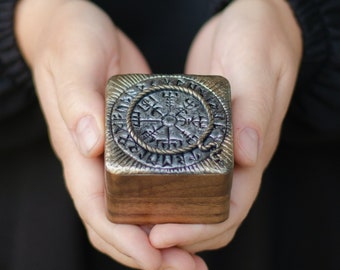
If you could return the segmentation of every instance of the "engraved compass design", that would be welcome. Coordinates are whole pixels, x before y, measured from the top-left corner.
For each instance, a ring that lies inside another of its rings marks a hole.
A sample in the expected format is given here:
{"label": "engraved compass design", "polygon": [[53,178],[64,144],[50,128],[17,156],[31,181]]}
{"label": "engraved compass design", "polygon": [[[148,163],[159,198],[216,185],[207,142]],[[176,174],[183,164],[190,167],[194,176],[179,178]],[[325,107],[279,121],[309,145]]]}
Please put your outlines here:
{"label": "engraved compass design", "polygon": [[117,146],[129,157],[146,166],[156,167],[165,169],[178,168],[187,168],[209,158],[218,157],[218,151],[225,138],[229,119],[218,97],[208,89],[190,80],[180,80],[176,78],[165,80],[161,78],[147,79],[140,84],[129,87],[126,91],[122,92],[113,105],[110,114],[110,125],[111,135]]}
{"label": "engraved compass design", "polygon": [[207,104],[197,93],[192,90],[180,87],[173,87],[170,89],[166,86],[161,87],[153,87],[144,92],[140,93],[133,101],[127,113],[127,119],[128,129],[135,141],[145,149],[151,152],[159,154],[176,154],[186,152],[198,147],[201,149],[208,147],[203,146],[203,142],[211,130],[213,124],[212,114]]}

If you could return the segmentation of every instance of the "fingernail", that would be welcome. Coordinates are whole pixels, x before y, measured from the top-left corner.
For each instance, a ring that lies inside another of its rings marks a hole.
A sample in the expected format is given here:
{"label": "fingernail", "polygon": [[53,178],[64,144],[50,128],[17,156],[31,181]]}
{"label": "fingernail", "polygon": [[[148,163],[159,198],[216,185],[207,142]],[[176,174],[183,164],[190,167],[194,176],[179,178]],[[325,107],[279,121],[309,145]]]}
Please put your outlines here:
{"label": "fingernail", "polygon": [[243,151],[246,155],[248,159],[252,161],[254,163],[256,163],[258,157],[259,145],[259,139],[258,134],[254,129],[250,128],[244,128],[241,132],[239,136],[239,139],[240,145]]}
{"label": "fingernail", "polygon": [[76,143],[81,153],[87,156],[92,149],[97,143],[100,137],[99,131],[97,127],[95,119],[92,116],[88,115],[79,120],[74,135]]}

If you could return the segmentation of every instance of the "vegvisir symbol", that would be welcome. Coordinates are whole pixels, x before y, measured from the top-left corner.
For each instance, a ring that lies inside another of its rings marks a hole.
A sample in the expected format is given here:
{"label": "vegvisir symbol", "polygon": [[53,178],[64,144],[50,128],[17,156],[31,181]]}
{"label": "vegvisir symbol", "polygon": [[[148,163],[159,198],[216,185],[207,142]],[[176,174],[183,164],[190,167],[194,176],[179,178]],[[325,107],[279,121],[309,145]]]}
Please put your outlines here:
{"label": "vegvisir symbol", "polygon": [[[206,151],[217,145],[214,142],[204,146],[204,141],[211,132],[214,126],[212,113],[209,107],[201,96],[192,90],[178,86],[172,86],[170,91],[169,86],[152,87],[145,91],[139,93],[132,102],[127,112],[127,129],[130,135],[141,147],[150,152],[158,154],[177,154],[189,151],[197,147],[202,150]],[[147,109],[144,105],[146,100],[153,100],[157,106],[157,114],[154,113],[154,107],[150,106]]]}

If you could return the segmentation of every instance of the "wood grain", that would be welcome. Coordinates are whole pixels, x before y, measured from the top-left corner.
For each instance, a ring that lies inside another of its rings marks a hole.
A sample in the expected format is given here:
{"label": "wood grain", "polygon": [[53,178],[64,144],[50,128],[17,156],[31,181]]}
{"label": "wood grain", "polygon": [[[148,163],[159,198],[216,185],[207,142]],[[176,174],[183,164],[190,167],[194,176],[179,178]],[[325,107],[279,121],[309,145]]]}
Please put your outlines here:
{"label": "wood grain", "polygon": [[232,178],[231,174],[190,175],[114,175],[107,172],[106,189],[107,217],[114,223],[141,224],[182,223],[217,223],[222,222],[228,218],[229,210],[229,200]]}

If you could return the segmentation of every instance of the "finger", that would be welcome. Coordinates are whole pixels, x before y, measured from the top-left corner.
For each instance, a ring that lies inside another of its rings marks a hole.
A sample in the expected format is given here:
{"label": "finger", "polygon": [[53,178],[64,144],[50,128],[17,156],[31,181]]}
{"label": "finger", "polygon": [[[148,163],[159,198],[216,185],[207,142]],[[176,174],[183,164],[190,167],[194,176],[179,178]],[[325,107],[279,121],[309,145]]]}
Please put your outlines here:
{"label": "finger", "polygon": [[151,246],[147,235],[139,226],[114,224],[109,221],[106,216],[106,212],[104,194],[103,160],[101,158],[91,159],[85,158],[74,148],[64,160],[65,176],[67,180],[67,185],[75,204],[81,218],[98,236],[101,239],[108,244],[100,247],[110,248],[105,252],[112,255],[114,259],[120,261],[121,258],[129,257],[133,261],[142,269],[158,269],[161,259],[160,252]]}
{"label": "finger", "polygon": [[170,248],[162,251],[162,265],[160,269],[170,269],[183,270],[181,269],[190,270],[208,270],[207,266],[203,260],[198,256],[193,254],[188,253],[188,252],[178,248]]}
{"label": "finger", "polygon": [[151,246],[147,235],[140,227],[132,225],[127,225],[113,224],[107,219],[106,214],[104,191],[103,161],[101,158],[89,159],[84,157],[75,149],[71,149],[68,158],[64,158],[63,162],[65,170],[65,177],[67,180],[67,185],[79,214],[82,219],[97,235],[97,236],[108,244],[101,245],[101,250],[105,247],[110,248],[104,252],[112,255],[114,259],[119,260],[122,258],[128,257],[143,269],[158,269],[161,259],[160,252]]}
{"label": "finger", "polygon": [[275,82],[261,81],[261,78],[252,78],[251,76],[247,77],[247,72],[243,72],[247,79],[246,81],[242,81],[238,75],[230,75],[229,77],[234,86],[233,91],[232,112],[233,118],[234,140],[234,150],[235,160],[237,164],[245,166],[251,166],[255,165],[262,149],[263,141],[265,135],[270,121],[273,110],[273,100],[274,96],[273,92],[276,87]]}
{"label": "finger", "polygon": [[265,34],[260,34],[251,27],[247,27],[245,31],[234,31],[240,27],[229,20],[224,19],[225,14],[217,16],[202,29],[195,40],[189,55],[187,66],[189,72],[193,72],[202,71],[206,74],[217,75],[221,75],[227,78],[231,84],[233,125],[234,129],[234,151],[236,163],[245,166],[255,166],[262,147],[263,137],[267,129],[269,120],[273,109],[277,80],[280,73],[277,62],[267,50],[268,45],[264,43],[265,38]]}
{"label": "finger", "polygon": [[236,226],[235,229],[227,231],[215,236],[210,239],[205,240],[201,242],[193,243],[189,245],[179,246],[178,247],[190,253],[194,254],[202,251],[206,251],[219,249],[224,247],[230,243],[234,237],[236,232]]}
{"label": "finger", "polygon": [[[89,238],[92,245],[98,250],[114,259],[120,263],[136,269],[143,269],[158,270],[161,264],[162,260],[160,252],[155,260],[155,257],[144,258],[138,254],[145,251],[139,249],[141,245],[137,245],[136,250],[132,250],[128,252],[120,247],[118,248],[106,239],[101,236],[89,226],[86,226]],[[140,241],[139,237],[131,239],[124,239],[124,241],[131,241],[131,245],[136,245],[137,241]],[[120,233],[130,234],[132,230],[125,230],[127,231],[122,230]],[[137,235],[132,232],[133,237]],[[146,259],[146,261],[143,260]]]}
{"label": "finger", "polygon": [[196,241],[190,241],[180,244],[181,248],[194,253],[206,250],[214,250],[228,245],[233,239],[239,227],[248,214],[248,213],[258,194],[262,173],[261,165],[249,168],[242,168],[238,165],[234,170],[234,178],[230,202],[230,216],[225,222],[220,224],[220,227],[214,227],[209,225],[200,232],[198,230],[197,235],[203,234],[206,237],[196,238]]}
{"label": "finger", "polygon": [[[64,167],[67,168],[65,174],[68,181],[68,187],[74,201],[79,214],[85,223],[95,231],[98,236],[107,243],[106,247],[112,247],[119,252],[120,256],[114,258],[118,260],[121,258],[129,257],[143,269],[158,269],[161,259],[160,252],[151,246],[147,234],[139,226],[118,224],[114,224],[109,221],[106,216],[105,200],[104,195],[104,186],[103,163],[102,158],[90,159],[83,157],[78,151],[73,151],[69,158],[64,162]],[[110,249],[105,252],[114,255]]]}
{"label": "finger", "polygon": [[[50,68],[54,86],[58,102],[58,109],[68,129],[71,133],[76,144],[81,153],[88,157],[98,155],[103,151],[104,139],[104,92],[107,72],[104,67],[107,63],[103,56],[95,55],[91,54],[91,48],[82,48],[79,44],[75,44],[69,47],[64,49],[62,55],[56,56],[59,59],[53,63]],[[74,49],[77,48],[77,53]]]}
{"label": "finger", "polygon": [[92,245],[99,251],[111,257],[112,258],[114,258],[122,264],[129,267],[136,269],[140,268],[140,265],[137,264],[134,259],[122,253],[109,244],[100,237],[91,227],[87,226],[86,226],[88,237]]}
{"label": "finger", "polygon": [[231,192],[230,207],[230,214],[228,219],[224,222],[217,224],[160,224],[153,227],[149,235],[150,241],[155,248],[167,248],[175,246],[178,246],[190,252],[195,253],[204,250],[210,250],[220,248],[228,244],[233,238],[240,224],[242,223],[257,195],[259,187],[259,183],[261,178],[261,171],[258,166],[249,168],[240,168],[238,165],[234,170],[234,178]]}
{"label": "finger", "polygon": [[[169,227],[155,228],[156,230],[150,239],[151,242],[154,247],[161,249],[173,247],[178,247],[187,251],[193,254],[205,250],[212,250],[220,248],[228,244],[234,236],[237,226],[228,227],[228,225],[224,223],[222,228],[216,228],[215,225],[177,225],[173,224],[168,226]],[[164,237],[165,233],[167,235]]]}
{"label": "finger", "polygon": [[[213,57],[210,73],[215,74],[219,74],[229,79],[231,85],[233,125],[234,137],[234,153],[236,163],[243,166],[255,166],[262,148],[263,141],[263,137],[267,131],[268,125],[271,118],[276,94],[278,74],[278,68],[272,67],[270,58],[264,48],[267,48],[259,41],[260,44],[252,43],[251,46],[245,45],[243,49],[239,51],[239,45],[233,44],[222,54],[218,54],[221,44],[216,45],[218,49],[214,50],[215,55]],[[241,44],[242,38],[235,37],[234,39],[239,40]],[[252,40],[258,40],[253,38]]]}
{"label": "finger", "polygon": [[[102,152],[104,141],[104,91],[107,80],[110,76],[117,74],[117,72],[131,72],[148,73],[149,70],[142,57],[127,38],[120,32],[121,39],[116,48],[112,47],[111,63],[108,64],[108,70],[101,70],[101,67],[106,66],[106,58],[109,56],[98,56],[93,59],[89,59],[90,63],[81,59],[73,59],[72,63],[65,65],[61,68],[63,72],[54,76],[60,111],[66,124],[73,135],[80,151],[86,156],[94,156]],[[85,51],[83,55],[89,55]]]}

